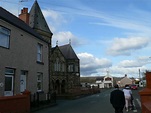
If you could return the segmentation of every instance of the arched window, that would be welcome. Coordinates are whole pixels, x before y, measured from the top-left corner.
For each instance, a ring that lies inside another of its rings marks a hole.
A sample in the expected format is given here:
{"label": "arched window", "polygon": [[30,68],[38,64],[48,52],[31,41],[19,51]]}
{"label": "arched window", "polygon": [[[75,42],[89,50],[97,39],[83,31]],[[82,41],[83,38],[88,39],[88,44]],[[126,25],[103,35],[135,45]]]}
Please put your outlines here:
{"label": "arched window", "polygon": [[74,70],[74,65],[73,64],[69,64],[68,67],[68,72],[73,72]]}
{"label": "arched window", "polygon": [[61,65],[62,70],[61,68],[62,72],[65,72],[65,64],[63,62]]}
{"label": "arched window", "polygon": [[56,58],[56,60],[54,64],[54,71],[60,71],[61,69],[61,63],[59,62],[59,58]]}

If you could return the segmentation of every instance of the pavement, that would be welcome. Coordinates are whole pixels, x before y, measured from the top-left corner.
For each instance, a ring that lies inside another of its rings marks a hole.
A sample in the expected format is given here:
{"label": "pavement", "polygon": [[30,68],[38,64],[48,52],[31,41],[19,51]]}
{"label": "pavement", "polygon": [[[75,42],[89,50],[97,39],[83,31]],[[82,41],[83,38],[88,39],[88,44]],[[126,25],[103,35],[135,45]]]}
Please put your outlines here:
{"label": "pavement", "polygon": [[33,113],[39,110],[44,109],[50,107],[56,106],[58,104],[56,103],[51,103],[49,104],[37,107],[31,109],[31,113]]}

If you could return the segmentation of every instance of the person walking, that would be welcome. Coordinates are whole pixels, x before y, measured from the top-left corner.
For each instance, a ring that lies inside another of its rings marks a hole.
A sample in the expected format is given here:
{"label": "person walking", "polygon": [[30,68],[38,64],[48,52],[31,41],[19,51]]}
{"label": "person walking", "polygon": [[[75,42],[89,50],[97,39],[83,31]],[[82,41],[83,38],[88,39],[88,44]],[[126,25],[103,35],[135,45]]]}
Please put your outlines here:
{"label": "person walking", "polygon": [[123,90],[125,97],[125,103],[126,101],[125,108],[128,113],[129,107],[129,106],[133,106],[131,104],[131,100],[132,92],[129,86],[130,85],[125,85],[125,88]]}
{"label": "person walking", "polygon": [[115,113],[123,113],[123,109],[125,105],[125,99],[124,92],[121,90],[119,90],[119,86],[117,84],[114,86],[115,90],[113,90],[110,94],[110,102],[115,110]]}

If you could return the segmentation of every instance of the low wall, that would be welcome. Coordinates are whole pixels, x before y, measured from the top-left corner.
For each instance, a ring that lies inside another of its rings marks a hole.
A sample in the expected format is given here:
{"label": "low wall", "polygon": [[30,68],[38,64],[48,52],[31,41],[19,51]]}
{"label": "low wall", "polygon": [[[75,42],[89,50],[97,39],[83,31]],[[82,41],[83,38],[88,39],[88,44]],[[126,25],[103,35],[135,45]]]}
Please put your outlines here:
{"label": "low wall", "polygon": [[143,108],[143,113],[151,113],[151,102],[144,102],[146,103],[142,103],[144,104],[142,105],[144,109]]}
{"label": "low wall", "polygon": [[77,87],[79,88],[70,89],[67,94],[65,94],[57,95],[57,99],[74,99],[78,97],[81,97],[87,95],[93,94],[100,93],[100,88],[93,88],[81,87]]}
{"label": "low wall", "polygon": [[26,91],[25,93],[13,96],[8,96],[0,97],[0,113],[30,113],[30,96]]}

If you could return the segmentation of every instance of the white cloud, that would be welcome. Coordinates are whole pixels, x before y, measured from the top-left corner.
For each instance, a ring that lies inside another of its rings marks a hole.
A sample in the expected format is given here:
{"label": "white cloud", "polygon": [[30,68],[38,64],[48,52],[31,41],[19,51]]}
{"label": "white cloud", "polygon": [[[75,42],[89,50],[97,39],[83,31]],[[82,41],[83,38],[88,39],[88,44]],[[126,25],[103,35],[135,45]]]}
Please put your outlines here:
{"label": "white cloud", "polygon": [[81,39],[80,39],[73,34],[69,31],[63,31],[65,32],[60,32],[54,33],[53,37],[52,38],[52,45],[55,46],[56,45],[56,41],[58,41],[58,45],[63,45],[69,43],[70,40],[72,42],[70,43],[74,46],[80,45],[84,43],[86,43]]}
{"label": "white cloud", "polygon": [[66,23],[67,23],[67,22],[63,16],[62,15],[62,14],[56,11],[49,9],[43,9],[42,11],[44,16],[51,31],[54,33],[58,31],[59,31],[59,29],[63,28],[61,26]]}
{"label": "white cloud", "polygon": [[125,61],[121,61],[118,66],[121,67],[127,68],[136,67],[140,67],[144,65],[145,64],[147,63],[139,61],[129,60],[123,60]]}
{"label": "white cloud", "polygon": [[112,65],[111,61],[105,58],[97,58],[91,54],[87,53],[80,53],[78,54],[77,54],[80,60],[80,65],[81,73],[82,75],[86,75],[90,76],[91,74],[98,73],[98,71],[96,70],[103,68],[108,68],[112,66]]}
{"label": "white cloud", "polygon": [[[127,76],[130,77],[136,77],[137,78],[139,74],[139,73],[138,69],[140,68],[131,68],[133,67],[129,68],[122,67],[116,66],[110,68],[111,74],[113,76],[114,76],[118,77],[116,76],[120,77],[124,77],[125,74],[129,75]],[[113,73],[114,73],[114,74],[113,75]]]}
{"label": "white cloud", "polygon": [[107,49],[107,54],[110,55],[116,56],[117,55],[131,55],[133,51],[134,52],[136,50],[142,49],[142,48],[146,47],[149,43],[151,39],[150,38],[140,37],[132,37],[128,38],[115,38],[110,46],[111,47]]}
{"label": "white cloud", "polygon": [[[146,72],[146,70],[151,70],[149,69],[145,66],[139,67],[132,67],[126,68],[124,67],[114,66],[110,68],[110,73],[112,76],[119,77],[124,77],[125,73],[126,75],[127,73],[128,77],[132,77],[137,78],[142,77],[144,72]],[[139,69],[140,71],[140,76],[139,73]]]}
{"label": "white cloud", "polygon": [[137,67],[135,68],[140,67],[142,67],[150,63],[150,57],[148,56],[142,56],[140,57],[136,58],[138,59],[132,60],[124,60],[120,62],[119,61],[118,67],[128,68],[132,68],[130,67],[134,68]]}
{"label": "white cloud", "polygon": [[43,9],[42,11],[45,18],[50,18],[53,23],[54,21],[56,25],[57,23],[57,25],[61,23],[66,23],[66,21],[62,15],[62,14],[59,13],[59,12],[49,9],[45,10]]}

